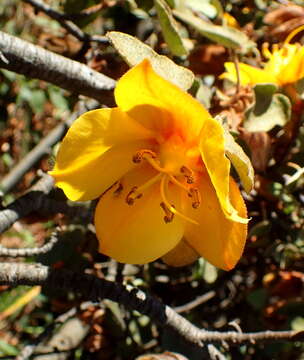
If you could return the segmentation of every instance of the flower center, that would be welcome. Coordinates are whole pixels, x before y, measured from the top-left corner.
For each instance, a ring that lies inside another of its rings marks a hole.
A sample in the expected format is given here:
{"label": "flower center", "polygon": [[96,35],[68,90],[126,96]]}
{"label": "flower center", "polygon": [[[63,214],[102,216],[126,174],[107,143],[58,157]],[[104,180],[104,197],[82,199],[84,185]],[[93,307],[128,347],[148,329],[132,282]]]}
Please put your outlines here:
{"label": "flower center", "polygon": [[172,151],[163,153],[159,156],[151,150],[144,149],[137,152],[132,159],[134,163],[139,164],[146,160],[158,173],[142,185],[138,187],[137,186],[132,188],[127,195],[126,199],[127,205],[133,205],[135,201],[143,196],[144,191],[154,184],[159,182],[161,201],[160,206],[164,212],[164,220],[167,224],[172,221],[175,215],[180,217],[189,222],[196,224],[198,223],[178,210],[168,199],[168,187],[170,183],[178,187],[187,194],[191,202],[193,208],[196,209],[200,206],[201,200],[201,196],[198,188],[194,186],[196,180],[194,172],[191,168],[181,162],[183,160],[187,159],[183,156],[179,156],[180,152],[176,152],[174,157]]}

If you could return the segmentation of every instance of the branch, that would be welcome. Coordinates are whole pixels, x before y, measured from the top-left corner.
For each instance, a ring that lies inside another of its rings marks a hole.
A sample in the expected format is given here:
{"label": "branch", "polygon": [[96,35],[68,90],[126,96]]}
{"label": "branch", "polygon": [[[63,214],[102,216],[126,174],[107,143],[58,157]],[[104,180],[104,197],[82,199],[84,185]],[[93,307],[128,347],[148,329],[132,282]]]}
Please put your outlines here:
{"label": "branch", "polygon": [[202,346],[206,343],[226,342],[236,344],[247,342],[278,340],[291,341],[303,341],[304,337],[304,331],[268,331],[252,333],[241,333],[233,331],[224,332],[210,331],[200,329],[178,314],[171,308],[163,304],[157,299],[152,297],[133,287],[126,287],[120,284],[98,278],[92,275],[76,273],[65,269],[54,269],[38,264],[2,263],[0,269],[0,285],[44,285],[53,289],[70,290],[81,294],[84,299],[91,301],[98,302],[104,299],[109,299],[122,305],[131,310],[136,310],[148,316],[162,326],[166,326],[171,328],[189,342],[198,346]]}
{"label": "branch", "polygon": [[175,311],[178,313],[187,312],[199,306],[213,298],[216,294],[216,292],[212,290],[202,295],[190,302],[186,304],[179,306],[174,307],[174,311]]}
{"label": "branch", "polygon": [[78,110],[74,111],[70,116],[66,122],[63,122],[56,126],[46,137],[42,139],[40,143],[36,146],[15,166],[13,168],[10,173],[3,177],[0,185],[0,189],[2,192],[4,194],[8,192],[20,181],[24,174],[28,171],[40,160],[43,155],[48,154],[51,150],[52,146],[56,144],[64,135],[70,125],[83,113],[87,111],[92,110],[98,107],[98,103],[93,100],[85,102],[80,102],[78,105]]}
{"label": "branch", "polygon": [[38,211],[44,215],[62,213],[73,218],[79,218],[86,223],[90,222],[92,219],[93,208],[87,208],[83,206],[70,206],[64,201],[58,201],[45,196],[52,190],[54,182],[53,178],[45,173],[42,178],[22,196],[7,206],[4,210],[0,211],[0,234],[7,230],[10,227],[18,220],[34,211]]}
{"label": "branch", "polygon": [[15,72],[22,74],[29,77],[47,81],[72,92],[82,94],[100,101],[104,100],[107,91],[112,90],[116,84],[114,80],[92,69],[85,65],[49,51],[18,38],[0,31],[0,67]]}
{"label": "branch", "polygon": [[91,35],[82,31],[73,21],[67,20],[66,15],[55,10],[46,4],[37,0],[22,0],[26,3],[30,4],[36,9],[46,14],[50,17],[58,21],[65,29],[79,40],[85,42],[97,42],[103,44],[109,44],[109,39],[104,36],[95,35]]}
{"label": "branch", "polygon": [[4,232],[11,226],[19,219],[27,215],[31,212],[41,207],[44,196],[52,190],[54,182],[53,178],[50,176],[45,174],[34,186],[30,188],[28,192],[6,207],[4,210],[0,211],[0,233]]}

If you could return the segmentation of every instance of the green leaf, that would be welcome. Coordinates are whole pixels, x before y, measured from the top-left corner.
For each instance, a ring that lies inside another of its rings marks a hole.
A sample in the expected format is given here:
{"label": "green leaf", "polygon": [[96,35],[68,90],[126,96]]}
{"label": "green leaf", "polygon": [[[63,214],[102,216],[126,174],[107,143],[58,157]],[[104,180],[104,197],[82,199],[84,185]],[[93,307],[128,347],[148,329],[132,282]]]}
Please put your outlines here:
{"label": "green leaf", "polygon": [[248,234],[248,238],[255,236],[260,237],[265,235],[269,233],[271,229],[272,225],[270,221],[268,220],[263,220],[252,226]]}
{"label": "green leaf", "polygon": [[267,299],[267,291],[264,289],[263,288],[255,290],[248,294],[247,298],[247,302],[255,309],[259,311],[263,309],[266,303]]}
{"label": "green leaf", "polygon": [[203,14],[209,18],[213,19],[214,18],[218,15],[218,11],[216,7],[211,1],[207,0],[188,0],[184,1],[184,3],[186,6],[190,8],[194,11],[203,13]]}
{"label": "green leaf", "polygon": [[18,353],[18,349],[16,347],[9,344],[5,341],[0,339],[0,355],[3,356],[16,356]]}
{"label": "green leaf", "polygon": [[136,3],[138,7],[144,10],[145,11],[149,11],[153,6],[153,0],[135,0]]}
{"label": "green leaf", "polygon": [[176,7],[175,6],[175,0],[165,0],[168,5],[172,8]]}
{"label": "green leaf", "polygon": [[171,60],[165,56],[157,54],[153,49],[136,38],[124,33],[111,31],[106,34],[106,35],[110,40],[115,48],[130,66],[135,66],[146,58],[150,60],[153,68],[159,75],[178,86],[183,90],[188,90],[191,86],[194,80],[194,74],[189,70],[183,67],[177,65]]}
{"label": "green leaf", "polygon": [[235,140],[231,134],[226,126],[222,124],[224,129],[225,145],[226,155],[227,155],[239,176],[242,184],[246,192],[248,193],[252,190],[254,182],[254,171],[250,160],[242,148]]}
{"label": "green leaf", "polygon": [[292,320],[291,325],[292,330],[300,331],[304,331],[304,317],[297,317]]}
{"label": "green leaf", "polygon": [[62,90],[56,87],[49,87],[48,89],[48,93],[50,100],[55,107],[56,107],[57,112],[61,113],[64,111],[68,111],[69,109],[69,107],[68,102]]}
{"label": "green leaf", "polygon": [[[64,3],[63,9],[65,14],[75,14],[79,13],[83,10],[90,7],[100,3],[100,0],[65,0]],[[96,19],[96,17],[99,15],[98,12],[80,19],[76,19],[74,22],[79,26],[84,27]]]}
{"label": "green leaf", "polygon": [[196,93],[195,98],[201,103],[208,109],[210,108],[212,95],[212,91],[210,87],[200,82]]}
{"label": "green leaf", "polygon": [[268,108],[271,104],[273,96],[275,93],[277,89],[277,85],[269,83],[264,83],[266,84],[258,84],[254,86],[255,97],[255,101],[256,105],[254,111],[255,111],[255,115],[260,115],[264,113]]}
{"label": "green leaf", "polygon": [[273,84],[259,84],[254,87],[255,97],[255,103],[246,111],[245,115],[244,128],[248,131],[252,132],[263,131],[268,131],[277,126],[283,126],[290,120],[291,112],[291,104],[289,99],[285,96],[281,94],[274,94],[276,90],[276,86]]}
{"label": "green leaf", "polygon": [[197,273],[198,278],[203,278],[206,282],[210,284],[215,282],[218,276],[218,269],[213,265],[203,258],[199,258],[197,264],[198,262],[198,266]]}
{"label": "green leaf", "polygon": [[177,24],[174,19],[170,7],[162,0],[156,0],[154,1],[162,32],[165,40],[170,50],[174,55],[179,56],[187,55],[188,52],[179,33]]}
{"label": "green leaf", "polygon": [[240,49],[244,54],[250,50],[255,47],[255,43],[248,38],[244,33],[234,28],[226,26],[221,26],[215,25],[204,20],[196,16],[186,12],[182,12],[178,10],[173,10],[173,14],[182,21],[195,29],[202,35],[213,41],[222,45],[228,48],[235,49]]}

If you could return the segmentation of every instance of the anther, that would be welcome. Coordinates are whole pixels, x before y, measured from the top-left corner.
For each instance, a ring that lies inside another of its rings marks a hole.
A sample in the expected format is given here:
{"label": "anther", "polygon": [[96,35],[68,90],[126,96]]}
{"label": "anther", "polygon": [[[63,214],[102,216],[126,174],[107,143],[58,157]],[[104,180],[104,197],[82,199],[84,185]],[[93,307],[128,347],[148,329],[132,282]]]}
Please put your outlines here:
{"label": "anther", "polygon": [[138,187],[134,186],[136,187],[133,187],[129,193],[127,194],[126,199],[126,203],[129,205],[133,205],[135,200],[138,199],[139,199],[144,195],[141,193],[137,193],[137,191]]}
{"label": "anther", "polygon": [[139,151],[133,156],[132,161],[135,163],[139,163],[143,160],[145,156],[147,156],[153,159],[155,159],[157,157],[155,153],[155,152],[152,151],[147,149],[144,149]]}
{"label": "anther", "polygon": [[185,166],[183,166],[180,168],[180,172],[184,175],[186,179],[188,184],[193,184],[195,181],[194,175],[192,170]]}
{"label": "anther", "polygon": [[114,190],[113,195],[116,197],[118,197],[121,193],[123,191],[123,187],[122,183],[119,183],[117,188]]}
{"label": "anther", "polygon": [[190,188],[188,194],[189,197],[193,199],[192,206],[195,210],[196,209],[200,206],[201,202],[201,196],[199,190],[196,188]]}
{"label": "anther", "polygon": [[[160,205],[163,210],[165,213],[164,219],[165,223],[169,223],[173,221],[174,215],[166,205],[164,202],[161,202]],[[173,206],[172,204],[171,206]]]}

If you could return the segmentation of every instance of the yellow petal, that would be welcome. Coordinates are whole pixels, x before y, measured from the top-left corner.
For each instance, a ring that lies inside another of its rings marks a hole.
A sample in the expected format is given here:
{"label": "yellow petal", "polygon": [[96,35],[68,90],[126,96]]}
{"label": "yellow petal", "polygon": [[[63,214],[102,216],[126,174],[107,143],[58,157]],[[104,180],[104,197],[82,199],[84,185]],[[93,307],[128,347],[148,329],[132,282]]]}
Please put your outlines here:
{"label": "yellow petal", "polygon": [[[245,244],[247,233],[247,225],[232,221],[226,218],[222,210],[213,187],[207,176],[203,175],[199,180],[199,187],[202,197],[202,203],[198,209],[189,209],[188,215],[192,217],[199,222],[198,226],[187,224],[185,235],[186,240],[202,257],[206,258],[208,262],[224,270],[229,270],[234,267],[242,255]],[[242,217],[246,217],[246,207],[239,190],[234,180],[230,179],[230,197],[233,205]]]}
{"label": "yellow petal", "polygon": [[[95,214],[95,222],[96,232],[100,245],[100,252],[112,257],[120,262],[135,264],[143,264],[154,260],[162,256],[175,247],[182,237],[184,232],[184,221],[178,217],[174,217],[173,221],[169,223],[165,223],[164,218],[164,213],[160,206],[161,200],[159,189],[159,181],[145,190],[141,199],[136,199],[133,205],[128,205],[126,202],[127,195],[134,186],[140,186],[157,174],[152,168],[145,165],[138,165],[138,168],[133,170],[124,177],[121,182],[123,188],[120,192],[115,190],[119,187],[114,187],[105,193],[101,198],[97,206]],[[180,191],[173,186],[170,188],[168,196],[178,208],[180,205]]]}
{"label": "yellow petal", "polygon": [[304,77],[304,47],[301,47],[292,57],[289,62],[285,67],[283,67],[279,75],[279,77],[281,85],[291,84],[296,82]]}
{"label": "yellow petal", "polygon": [[285,66],[289,66],[288,65],[296,53],[298,48],[296,45],[292,45],[288,44],[285,45],[281,48],[278,47],[278,43],[273,45],[272,53],[269,51],[267,45],[266,47],[265,45],[263,50],[267,56],[269,60],[264,66],[264,70],[275,75],[281,81],[283,80],[280,75]]}
{"label": "yellow petal", "polygon": [[200,256],[186,241],[182,239],[174,248],[162,257],[162,259],[167,265],[172,266],[178,267],[181,266],[185,266],[191,264],[199,258]]}
{"label": "yellow petal", "polygon": [[[278,83],[278,80],[274,74],[268,71],[262,70],[264,69],[259,69],[249,65],[242,63],[238,64],[239,69],[240,81],[241,85],[252,85],[260,83]],[[231,62],[227,62],[224,64],[226,71],[225,73],[221,74],[220,78],[227,79],[235,83],[237,82],[237,77],[236,73],[235,64]]]}
{"label": "yellow petal", "polygon": [[97,197],[134,166],[132,158],[136,151],[143,148],[150,148],[146,139],[153,137],[153,134],[115,107],[114,109],[101,109],[88,112],[78,118],[73,124],[67,133],[60,147],[56,160],[54,170],[49,173],[55,178],[57,186],[63,189],[68,198],[72,200],[89,200]]}
{"label": "yellow petal", "polygon": [[177,130],[186,130],[183,135],[187,136],[192,135],[198,135],[203,123],[205,119],[210,117],[209,113],[205,110],[203,106],[191,96],[157,74],[154,71],[148,60],[145,60],[127,72],[118,82],[115,91],[115,98],[118,106],[124,111],[128,112],[130,116],[149,129],[156,130],[166,136]]}
{"label": "yellow petal", "polygon": [[229,193],[230,166],[230,162],[225,155],[225,148],[224,129],[215,119],[210,119],[205,122],[200,135],[200,150],[203,161],[215,190],[223,211],[228,218],[238,222],[247,223],[249,220],[238,215],[237,211],[230,202]]}
{"label": "yellow petal", "polygon": [[147,142],[141,141],[135,141],[135,142],[114,146],[96,158],[92,153],[92,157],[88,157],[86,162],[80,164],[79,166],[76,164],[63,170],[56,169],[50,173],[55,179],[57,187],[61,188],[69,199],[75,201],[85,201],[94,199],[98,197],[130,170],[136,166],[132,160],[135,153],[142,149],[149,149],[150,144]]}

